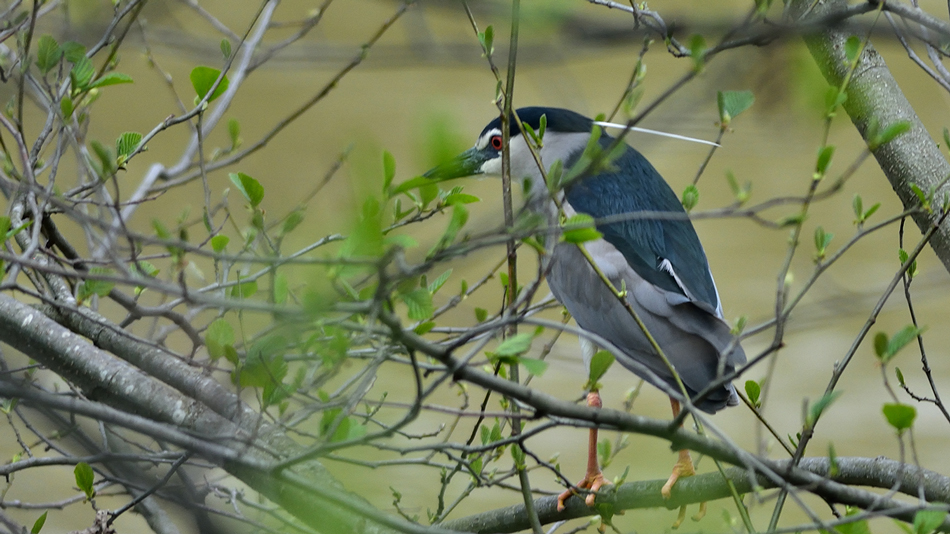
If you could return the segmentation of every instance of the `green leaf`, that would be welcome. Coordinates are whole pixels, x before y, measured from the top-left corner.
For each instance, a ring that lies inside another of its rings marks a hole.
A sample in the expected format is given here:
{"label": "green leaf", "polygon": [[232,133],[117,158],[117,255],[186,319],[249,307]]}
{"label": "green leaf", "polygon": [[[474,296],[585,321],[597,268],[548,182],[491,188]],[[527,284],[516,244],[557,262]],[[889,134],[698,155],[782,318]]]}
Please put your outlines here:
{"label": "green leaf", "polygon": [[398,185],[389,192],[389,196],[391,197],[411,190],[443,181],[436,178],[430,178],[423,176],[417,176]]}
{"label": "green leaf", "polygon": [[[133,277],[155,278],[161,270],[147,261],[139,259],[131,265],[131,273]],[[141,295],[147,288],[143,285],[136,285],[135,292],[136,296]]]}
{"label": "green leaf", "polygon": [[103,179],[107,178],[113,175],[117,171],[116,162],[116,157],[111,148],[104,145],[98,141],[94,140],[90,143],[99,164],[100,178]]}
{"label": "green leaf", "polygon": [[286,235],[293,231],[304,220],[304,212],[300,208],[289,213],[283,222],[281,229],[281,235]]}
{"label": "green leaf", "polygon": [[468,221],[469,213],[467,209],[462,205],[454,205],[452,217],[444,233],[436,245],[429,252],[428,256],[432,256],[436,252],[440,251],[452,244],[455,240],[459,232]]}
{"label": "green leaf", "polygon": [[734,336],[739,336],[743,332],[749,318],[745,315],[741,315],[743,316],[738,317],[730,331]]}
{"label": "green leaf", "polygon": [[825,410],[843,393],[839,391],[833,391],[825,394],[810,407],[807,425],[812,428],[814,425]]}
{"label": "green leaf", "polygon": [[224,356],[229,362],[235,366],[238,366],[240,362],[240,358],[236,350],[233,346],[228,345],[224,347]]}
{"label": "green leaf", "polygon": [[258,207],[264,196],[264,188],[255,178],[243,173],[240,172],[236,173],[229,173],[230,180],[239,190],[252,207]]}
{"label": "green leaf", "polygon": [[71,98],[67,96],[63,96],[62,100],[60,102],[60,109],[63,115],[63,119],[68,119],[71,117],[74,110],[74,106],[73,102]]}
{"label": "green leaf", "polygon": [[829,463],[830,467],[829,471],[829,475],[832,479],[839,474],[839,468],[836,451],[833,443],[829,442]]}
{"label": "green leaf", "polygon": [[[909,278],[912,279],[916,277],[918,273],[918,269],[917,260],[915,259],[908,267],[906,271]],[[908,262],[909,258],[909,254],[903,249],[899,249],[898,253],[899,255],[899,260],[902,266]]]}
{"label": "green leaf", "polygon": [[880,134],[877,140],[878,141],[877,146],[883,145],[889,142],[910,130],[912,124],[908,121],[898,121],[886,127]]}
{"label": "green leaf", "polygon": [[874,348],[876,356],[880,359],[884,358],[886,354],[889,341],[886,333],[882,332],[878,332],[875,336],[874,341]]}
{"label": "green leaf", "polygon": [[512,457],[514,461],[515,467],[519,470],[525,469],[525,459],[526,455],[520,445],[516,443],[510,448]]}
{"label": "green leaf", "polygon": [[216,360],[225,354],[224,347],[228,345],[233,345],[235,340],[235,334],[233,328],[230,323],[222,318],[218,318],[210,324],[205,333],[205,343],[210,357],[214,360]]}
{"label": "green leaf", "polygon": [[336,420],[340,412],[339,408],[324,411],[320,424],[320,434],[332,443],[346,441],[359,438],[366,434],[366,430],[365,426],[361,425],[355,417],[347,417],[341,420],[332,436],[327,436],[332,425]]}
{"label": "green leaf", "polygon": [[900,386],[904,387],[906,386],[905,381],[903,374],[900,369],[900,368],[895,366],[895,374]]}
{"label": "green leaf", "polygon": [[240,134],[240,123],[236,119],[232,118],[228,122],[228,128],[229,138],[231,142],[231,150],[235,150],[239,147],[241,143]]}
{"label": "green leaf", "polygon": [[492,443],[500,441],[503,439],[501,432],[500,425],[497,420],[496,421],[490,432],[489,442]]}
{"label": "green leaf", "polygon": [[126,158],[136,150],[141,142],[142,138],[142,134],[135,132],[125,132],[116,139],[116,153],[119,158]]}
{"label": "green leaf", "polygon": [[836,87],[833,86],[828,89],[826,96],[826,116],[830,118],[835,116],[838,107],[845,103],[847,99],[847,94]]}
{"label": "green leaf", "polygon": [[888,342],[883,354],[879,356],[885,364],[889,362],[900,351],[908,344],[913,341],[926,330],[926,327],[918,328],[913,325],[908,325],[896,333]]}
{"label": "green leaf", "polygon": [[919,510],[915,515],[913,523],[914,534],[930,534],[936,531],[943,523],[947,516],[947,512],[942,510]]}
{"label": "green leaf", "polygon": [[685,189],[683,193],[681,202],[684,208],[687,212],[691,211],[695,207],[699,200],[699,193],[698,189],[694,184],[690,184]]}
{"label": "green leaf", "polygon": [[410,319],[418,321],[431,317],[434,312],[434,307],[432,301],[431,295],[426,288],[420,288],[413,291],[400,295],[400,298],[404,301],[408,308],[408,315]]}
{"label": "green leaf", "polygon": [[161,220],[157,219],[153,219],[152,224],[158,238],[164,240],[171,240],[172,237],[169,231]]}
{"label": "green leaf", "polygon": [[857,58],[860,52],[862,45],[861,39],[856,36],[851,35],[846,41],[845,46],[845,51],[846,57],[849,63],[853,63]]}
{"label": "green leaf", "polygon": [[215,253],[220,253],[224,251],[230,240],[228,236],[220,234],[211,238],[211,242],[212,248]]}
{"label": "green leaf", "polygon": [[[841,534],[872,534],[867,520],[858,520],[860,521],[855,521],[835,526],[836,531]],[[822,534],[827,534],[827,531],[821,530]]]}
{"label": "green leaf", "polygon": [[918,198],[922,206],[926,208],[929,204],[929,199],[927,195],[920,189],[920,187],[915,184],[911,184],[911,188],[914,193]]}
{"label": "green leaf", "polygon": [[220,50],[224,59],[226,60],[230,58],[232,50],[231,44],[229,40],[225,38],[223,38],[220,43]]}
{"label": "green leaf", "polygon": [[587,214],[583,213],[578,213],[567,219],[562,226],[564,229],[562,236],[563,241],[577,244],[599,239],[603,236],[596,228],[594,218]]}
{"label": "green leaf", "polygon": [[752,380],[747,380],[744,385],[746,394],[750,402],[754,407],[758,408],[760,405],[759,401],[761,393],[761,387],[756,381]]}
{"label": "green leaf", "polygon": [[820,261],[825,258],[827,249],[835,234],[827,232],[819,225],[815,230],[814,238],[816,249],[815,261]]}
{"label": "green leaf", "polygon": [[383,163],[384,175],[383,192],[388,191],[395,176],[396,168],[396,163],[392,154],[387,151],[383,151]]}
{"label": "green leaf", "polygon": [[885,333],[881,332],[875,335],[874,346],[876,356],[881,360],[882,364],[886,364],[897,355],[897,353],[914,340],[926,330],[926,327],[918,328],[913,325],[908,325],[896,333],[890,340]]}
{"label": "green leaf", "polygon": [[39,534],[43,527],[47,518],[48,511],[44,511],[42,515],[35,521],[31,529],[31,534]]}
{"label": "green leaf", "polygon": [[[197,66],[190,72],[190,79],[197,96],[195,103],[200,102],[208,93],[221,74],[220,70],[205,66]],[[229,83],[227,76],[224,76],[220,83],[208,99],[208,102],[212,102],[227,90]]]}
{"label": "green leaf", "polygon": [[74,95],[77,93],[87,89],[95,73],[95,69],[91,61],[83,55],[73,66],[70,72],[70,77]]}
{"label": "green leaf", "polygon": [[84,462],[79,462],[74,469],[75,480],[78,488],[85,493],[87,498],[90,499],[95,495],[94,482],[94,474],[93,470],[89,464]]}
{"label": "green leaf", "polygon": [[73,64],[80,62],[85,57],[86,51],[86,47],[78,42],[72,41],[64,42],[61,47],[64,56],[67,61]]}
{"label": "green leaf", "polygon": [[518,361],[522,365],[528,373],[534,376],[542,376],[548,366],[547,362],[538,359],[521,357]]}
{"label": "green leaf", "polygon": [[133,83],[133,79],[129,75],[119,72],[112,71],[105,74],[89,85],[89,89],[115,85]]}
{"label": "green leaf", "polygon": [[726,177],[727,181],[737,201],[740,205],[745,203],[751,197],[751,182],[747,182],[741,187],[732,171],[726,171]]}
{"label": "green leaf", "polygon": [[499,356],[505,357],[514,356],[518,356],[530,350],[534,335],[526,333],[520,333],[507,339],[496,349],[495,353]]}
{"label": "green leaf", "polygon": [[57,65],[63,56],[63,50],[52,36],[47,34],[40,37],[37,44],[37,54],[36,63],[42,74],[46,74]]}
{"label": "green leaf", "polygon": [[[383,251],[383,240],[381,216],[381,208],[378,200],[370,196],[364,202],[359,219],[341,248],[340,255],[344,258],[371,258],[380,256]],[[364,272],[364,269],[354,268],[343,269],[345,273],[358,272]]]}
{"label": "green leaf", "polygon": [[[77,299],[80,303],[84,302],[90,297],[94,295],[101,297],[106,297],[115,286],[115,282],[111,280],[103,280],[90,278],[83,281],[77,290]],[[99,267],[94,267],[90,269],[90,274],[99,276],[110,277],[115,277],[115,272],[110,269]]]}
{"label": "green leaf", "polygon": [[231,289],[230,294],[231,298],[243,298],[245,299],[250,297],[257,292],[258,286],[256,281],[247,281],[234,285]]}
{"label": "green leaf", "polygon": [[[469,464],[470,468],[472,472],[476,478],[480,476],[482,472],[483,466],[483,460],[481,456],[473,460]],[[484,428],[486,427],[482,427],[482,430],[488,430]]]}
{"label": "green leaf", "polygon": [[752,91],[732,91],[718,92],[717,97],[720,118],[720,122],[723,128],[727,127],[734,118],[751,107],[754,102],[754,96]]}
{"label": "green leaf", "polygon": [[815,168],[814,179],[819,180],[825,175],[830,164],[836,147],[832,145],[824,145],[819,151]]}
{"label": "green leaf", "polygon": [[428,286],[428,290],[430,294],[436,294],[447,281],[451,275],[453,270],[452,269],[448,269],[432,282]]}
{"label": "green leaf", "polygon": [[481,200],[478,196],[468,194],[460,193],[454,193],[446,196],[443,201],[444,205],[450,206],[460,204],[469,204],[478,202]]}
{"label": "green leaf", "polygon": [[693,67],[696,72],[698,72],[702,70],[705,64],[706,42],[703,36],[698,34],[695,34],[690,37],[690,45],[689,43],[690,54],[689,54],[693,61]]}
{"label": "green leaf", "polygon": [[916,417],[916,410],[914,406],[896,403],[890,403],[884,405],[882,409],[883,413],[889,424],[897,430],[899,434],[911,427]]}
{"label": "green leaf", "polygon": [[603,439],[598,442],[596,446],[597,452],[600,462],[602,468],[607,466],[610,462],[612,454],[612,442],[608,439]]}
{"label": "green leaf", "polygon": [[418,335],[423,335],[431,331],[436,325],[436,321],[428,321],[419,324],[412,330]]}
{"label": "green leaf", "polygon": [[494,35],[493,26],[490,25],[486,27],[484,32],[478,32],[478,38],[483,50],[483,56],[487,56],[490,57],[494,53],[493,44],[493,37]]}
{"label": "green leaf", "polygon": [[476,307],[474,311],[477,322],[483,322],[487,319],[488,313],[484,308]]}
{"label": "green leaf", "polygon": [[595,384],[604,376],[615,360],[614,355],[608,351],[604,350],[598,351],[592,356],[589,367],[589,382],[591,385]]}
{"label": "green leaf", "polygon": [[278,273],[274,279],[273,296],[275,303],[279,304],[283,304],[286,302],[289,295],[289,284],[286,275],[283,273]]}
{"label": "green leaf", "polygon": [[245,387],[262,387],[272,383],[279,383],[287,376],[288,367],[284,359],[283,352],[286,342],[281,336],[266,336],[256,342],[249,351],[244,365],[239,371],[239,385]]}

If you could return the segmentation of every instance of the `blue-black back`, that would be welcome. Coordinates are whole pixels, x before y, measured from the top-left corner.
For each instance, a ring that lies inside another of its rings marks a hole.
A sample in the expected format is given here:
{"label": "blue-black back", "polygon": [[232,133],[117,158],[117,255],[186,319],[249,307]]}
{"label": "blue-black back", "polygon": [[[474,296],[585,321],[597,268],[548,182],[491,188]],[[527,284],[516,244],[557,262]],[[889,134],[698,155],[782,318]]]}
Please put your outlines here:
{"label": "blue-black back", "polygon": [[[670,273],[661,268],[661,262],[666,258],[694,299],[714,314],[719,307],[719,300],[705,254],[695,231],[675,193],[643,155],[628,145],[624,145],[622,155],[610,163],[616,170],[581,178],[568,185],[565,191],[567,200],[576,211],[588,214],[596,219],[632,213],[631,219],[597,225],[605,240],[617,248],[641,277],[665,290],[685,295]],[[642,211],[663,211],[683,215],[681,219],[657,219],[637,218],[635,214]],[[604,133],[599,142],[604,149],[613,143],[615,139]]]}

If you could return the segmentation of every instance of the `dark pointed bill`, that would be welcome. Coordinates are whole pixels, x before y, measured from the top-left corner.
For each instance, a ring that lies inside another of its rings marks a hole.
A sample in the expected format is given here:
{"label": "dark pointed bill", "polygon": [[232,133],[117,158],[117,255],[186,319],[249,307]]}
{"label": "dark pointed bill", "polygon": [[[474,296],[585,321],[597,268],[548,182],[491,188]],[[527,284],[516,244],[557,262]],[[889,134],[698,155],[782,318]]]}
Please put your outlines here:
{"label": "dark pointed bill", "polygon": [[477,174],[482,174],[481,167],[488,158],[483,152],[473,147],[452,159],[426,172],[423,176],[434,181],[440,181],[469,176]]}
{"label": "dark pointed bill", "polygon": [[390,192],[390,196],[396,195],[417,188],[452,179],[482,174],[481,167],[487,159],[485,155],[473,147],[452,159],[431,169],[421,176],[413,178],[394,187]]}

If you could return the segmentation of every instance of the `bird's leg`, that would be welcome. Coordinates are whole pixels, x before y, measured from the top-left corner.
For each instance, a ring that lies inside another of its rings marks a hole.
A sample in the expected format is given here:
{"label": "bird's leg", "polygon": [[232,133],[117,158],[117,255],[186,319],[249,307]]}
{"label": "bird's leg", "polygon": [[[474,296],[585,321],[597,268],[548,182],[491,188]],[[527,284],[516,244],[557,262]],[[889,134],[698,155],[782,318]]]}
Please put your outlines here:
{"label": "bird's leg", "polygon": [[[583,480],[577,484],[577,488],[586,489],[591,490],[585,500],[588,506],[593,507],[595,503],[596,493],[602,486],[610,484],[603,476],[599,466],[597,455],[597,447],[598,431],[596,427],[589,430],[589,445],[587,471]],[[558,496],[557,510],[562,512],[565,508],[565,500],[577,493],[575,488],[571,487]],[[591,407],[598,408],[602,408],[602,402],[598,391],[592,390],[587,397],[587,405]]]}
{"label": "bird's leg", "polygon": [[[673,468],[672,473],[668,480],[661,490],[663,497],[668,500],[671,496],[671,490],[678,479],[692,476],[696,473],[688,450],[684,449],[679,451],[679,458]],[[681,410],[680,403],[671,397],[670,400],[674,419],[679,415]]]}
{"label": "bird's leg", "polygon": [[[670,499],[672,489],[674,485],[679,478],[684,478],[695,475],[695,469],[689,451],[684,449],[679,451],[679,458],[674,467],[671,475],[666,483],[661,490],[661,494],[666,499]],[[672,526],[673,529],[677,529],[685,518],[686,506],[684,505],[680,509],[677,519]],[[679,416],[681,409],[679,402],[671,397],[670,400],[674,419]],[[706,502],[701,502],[699,511],[691,518],[695,521],[698,521],[704,517],[706,512]]]}

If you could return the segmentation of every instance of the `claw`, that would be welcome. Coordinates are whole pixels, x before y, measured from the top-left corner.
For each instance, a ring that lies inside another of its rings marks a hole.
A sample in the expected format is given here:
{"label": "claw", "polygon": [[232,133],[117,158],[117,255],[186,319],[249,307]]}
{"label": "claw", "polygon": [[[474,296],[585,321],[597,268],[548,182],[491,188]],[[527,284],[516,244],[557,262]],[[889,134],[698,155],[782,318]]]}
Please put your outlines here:
{"label": "claw", "polygon": [[[695,475],[695,469],[688,451],[684,450],[679,452],[679,459],[673,468],[671,476],[661,490],[661,493],[666,500],[670,498],[673,487],[679,478],[684,478]],[[680,507],[677,519],[676,519],[670,528],[676,529],[682,524],[686,516],[686,505]],[[699,521],[705,516],[707,509],[706,502],[701,502],[698,513],[691,517],[693,521]]]}
{"label": "claw", "polygon": [[696,522],[700,521],[706,515],[707,511],[707,502],[700,502],[699,509],[697,513],[690,518]]}
{"label": "claw", "polygon": [[592,475],[588,474],[585,478],[574,487],[569,488],[560,494],[557,501],[557,511],[561,512],[566,508],[565,501],[573,495],[577,495],[577,489],[585,489],[591,491],[584,500],[587,506],[591,507],[595,506],[596,492],[606,485],[612,484],[604,478],[600,471]]}
{"label": "claw", "polygon": [[683,450],[679,452],[679,459],[674,466],[671,475],[666,483],[661,489],[661,493],[665,499],[671,498],[671,492],[674,485],[679,478],[684,478],[695,475],[695,470],[688,450]]}
{"label": "claw", "polygon": [[679,508],[678,517],[670,527],[675,530],[679,528],[685,519],[686,513],[686,506],[684,505]]}

